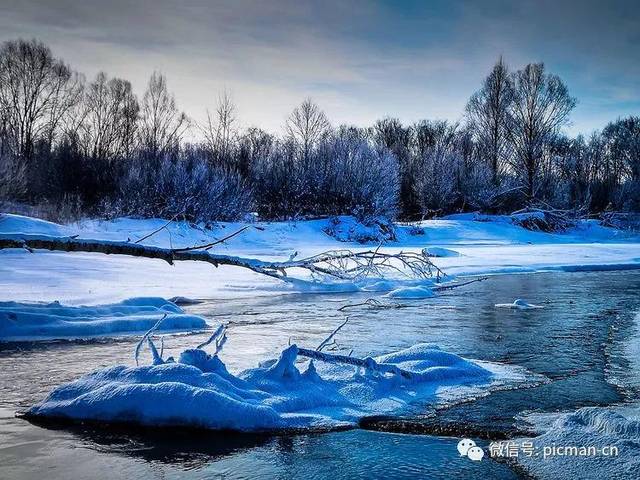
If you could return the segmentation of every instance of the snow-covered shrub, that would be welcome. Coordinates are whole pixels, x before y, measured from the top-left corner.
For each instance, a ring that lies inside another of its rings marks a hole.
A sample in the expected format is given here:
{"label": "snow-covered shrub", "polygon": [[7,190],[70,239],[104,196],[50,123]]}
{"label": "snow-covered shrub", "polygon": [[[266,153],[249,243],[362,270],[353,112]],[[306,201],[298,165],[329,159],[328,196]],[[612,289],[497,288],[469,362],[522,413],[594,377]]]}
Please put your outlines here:
{"label": "snow-covered shrub", "polygon": [[431,211],[448,211],[453,204],[456,198],[455,184],[457,165],[460,159],[456,152],[435,149],[426,153],[422,159],[420,175],[416,182],[416,188],[418,192],[418,196],[423,213]]}
{"label": "snow-covered shrub", "polygon": [[399,177],[397,160],[387,149],[374,149],[365,139],[349,137],[337,134],[324,140],[304,159],[298,155],[294,145],[289,142],[278,143],[267,153],[255,159],[252,165],[252,180],[257,199],[259,213],[265,218],[288,218],[302,216],[333,215],[352,215],[362,220],[377,217],[394,218],[398,211],[397,205],[399,186]]}
{"label": "snow-covered shrub", "polygon": [[396,233],[394,224],[390,221],[383,217],[369,218],[363,221],[359,221],[353,217],[332,217],[329,221],[327,226],[323,230],[326,234],[331,236],[342,242],[372,243],[382,243],[397,240]]}
{"label": "snow-covered shrub", "polygon": [[205,160],[191,159],[175,159],[166,158],[159,162],[136,161],[121,180],[119,196],[115,201],[116,212],[122,214],[169,218],[175,217],[188,219],[197,222],[238,220],[252,210],[252,193],[237,172],[211,167]]}
{"label": "snow-covered shrub", "polygon": [[533,209],[527,209],[520,212],[516,212],[510,216],[512,223],[528,230],[550,232],[558,232],[565,231],[574,227],[579,219],[579,211],[560,211]]}

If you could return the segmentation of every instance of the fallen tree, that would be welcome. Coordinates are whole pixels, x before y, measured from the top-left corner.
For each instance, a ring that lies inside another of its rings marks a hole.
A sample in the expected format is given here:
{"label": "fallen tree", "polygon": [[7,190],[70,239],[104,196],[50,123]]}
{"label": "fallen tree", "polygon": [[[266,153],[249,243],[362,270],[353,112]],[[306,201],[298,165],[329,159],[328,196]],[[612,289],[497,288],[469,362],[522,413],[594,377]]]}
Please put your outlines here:
{"label": "fallen tree", "polygon": [[225,240],[224,239],[204,245],[182,248],[167,248],[152,246],[131,242],[85,239],[75,236],[67,237],[27,234],[0,234],[0,249],[25,249],[31,252],[39,249],[53,251],[113,254],[164,260],[171,265],[178,261],[197,261],[209,263],[216,267],[223,265],[245,268],[255,272],[285,281],[291,280],[287,273],[294,269],[302,269],[314,275],[324,275],[343,280],[353,281],[374,277],[382,278],[392,274],[398,274],[411,278],[440,280],[447,275],[433,264],[425,252],[415,252],[383,253],[378,249],[362,251],[335,250],[300,259],[292,258],[286,261],[270,261],[210,253],[211,247]]}

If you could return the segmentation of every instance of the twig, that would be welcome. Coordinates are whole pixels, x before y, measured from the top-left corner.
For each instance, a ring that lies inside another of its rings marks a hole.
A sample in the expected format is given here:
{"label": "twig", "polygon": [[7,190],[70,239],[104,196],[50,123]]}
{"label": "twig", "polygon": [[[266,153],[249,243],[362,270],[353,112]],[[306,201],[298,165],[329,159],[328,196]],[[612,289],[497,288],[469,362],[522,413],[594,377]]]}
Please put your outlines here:
{"label": "twig", "polygon": [[392,309],[408,307],[410,305],[395,303],[384,303],[374,298],[370,298],[365,301],[360,303],[352,304],[348,304],[338,308],[338,311],[343,311],[349,308],[352,308],[360,306],[367,306],[374,309]]}
{"label": "twig", "polygon": [[205,250],[205,251],[210,249],[214,246],[223,243],[228,240],[238,235],[248,229],[251,226],[246,226],[242,228],[223,238],[207,244],[200,245],[189,247],[177,249],[173,249],[174,252],[185,252],[197,250]]}
{"label": "twig", "polygon": [[178,216],[182,214],[182,213],[174,215],[169,221],[168,221],[162,226],[156,230],[141,238],[133,243],[138,244],[154,235],[169,226]]}
{"label": "twig", "polygon": [[444,285],[438,285],[433,287],[432,290],[437,291],[441,291],[448,290],[468,285],[474,283],[483,281],[489,279],[489,277],[482,277],[476,278],[471,280],[459,283],[455,283]]}
{"label": "twig", "polygon": [[207,340],[196,347],[196,349],[202,349],[218,339],[219,336],[223,335],[226,329],[226,327],[225,326],[221,324]]}
{"label": "twig", "polygon": [[342,324],[337,327],[322,343],[316,348],[316,351],[320,352],[323,348],[327,346],[332,338],[348,323],[349,319],[348,315]]}
{"label": "twig", "polygon": [[[163,321],[167,318],[167,314],[164,314],[162,318],[157,321],[155,325],[148,330],[143,336],[136,346],[134,356],[136,362],[136,366],[139,365],[138,361],[139,355],[141,348],[144,343],[159,327]],[[156,353],[157,355],[157,350]]]}

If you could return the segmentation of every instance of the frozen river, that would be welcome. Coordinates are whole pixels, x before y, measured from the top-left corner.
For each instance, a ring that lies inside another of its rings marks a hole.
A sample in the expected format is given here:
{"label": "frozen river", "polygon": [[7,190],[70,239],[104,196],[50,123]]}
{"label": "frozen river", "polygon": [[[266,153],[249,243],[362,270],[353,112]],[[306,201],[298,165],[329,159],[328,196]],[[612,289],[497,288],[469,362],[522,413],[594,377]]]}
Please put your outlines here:
{"label": "frozen river", "polygon": [[[279,436],[200,433],[189,431],[149,431],[54,425],[38,426],[13,416],[17,412],[42,399],[51,388],[102,366],[133,363],[133,351],[138,338],[110,340],[16,344],[0,349],[0,464],[3,478],[279,478],[518,478],[519,472],[487,458],[478,463],[457,455],[456,444],[461,436],[469,436],[485,447],[488,441],[520,435],[527,430],[516,418],[523,412],[569,410],[585,406],[619,404],[638,398],[638,373],[627,353],[634,351],[628,340],[638,334],[635,315],[640,309],[640,272],[553,273],[500,276],[426,300],[399,300],[405,307],[378,311],[360,307],[349,309],[350,321],[337,335],[337,349],[359,356],[377,355],[422,342],[433,343],[450,352],[470,358],[517,365],[548,380],[479,397],[471,401],[425,409],[405,418],[371,418],[363,422],[364,429],[337,432]],[[289,295],[210,301],[186,308],[212,322],[229,322],[228,341],[221,356],[231,371],[254,367],[259,361],[274,357],[290,342],[313,348],[344,319],[343,305],[363,302],[368,296],[361,294],[328,294],[324,295]],[[171,355],[206,338],[207,333],[194,335],[166,335],[165,347]],[[494,304],[511,302],[518,297],[545,308],[524,311],[494,308]]]}

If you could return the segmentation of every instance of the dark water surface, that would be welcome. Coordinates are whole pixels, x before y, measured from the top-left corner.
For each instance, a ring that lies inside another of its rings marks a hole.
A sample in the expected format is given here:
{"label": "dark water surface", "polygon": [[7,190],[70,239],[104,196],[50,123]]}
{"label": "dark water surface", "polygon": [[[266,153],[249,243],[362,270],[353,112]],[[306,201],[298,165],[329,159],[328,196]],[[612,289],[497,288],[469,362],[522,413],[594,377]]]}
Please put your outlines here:
{"label": "dark water surface", "polygon": [[[337,337],[339,351],[352,349],[357,356],[381,354],[421,342],[435,343],[444,349],[466,357],[522,366],[549,379],[546,383],[529,388],[501,391],[464,403],[440,408],[435,415],[431,412],[402,419],[368,419],[365,429],[318,434],[266,436],[208,433],[188,431],[161,431],[110,429],[86,426],[34,425],[13,415],[43,398],[51,388],[100,367],[116,364],[133,364],[134,339],[17,344],[0,347],[0,478],[17,478],[294,478],[518,478],[518,473],[487,458],[478,463],[459,457],[455,447],[461,435],[470,435],[482,445],[490,439],[507,438],[520,432],[516,416],[525,411],[553,411],[624,402],[638,397],[638,377],[625,354],[629,338],[638,333],[636,315],[640,308],[640,272],[582,272],[500,276],[430,299],[416,301],[394,300],[409,307],[376,311],[361,307],[349,309],[350,321]],[[345,318],[338,308],[348,303],[359,303],[374,295],[334,294],[330,295],[291,295],[238,300],[215,300],[187,308],[214,321],[231,322],[222,358],[232,372],[257,365],[258,361],[275,357],[290,341],[313,348]],[[172,356],[208,337],[207,333],[165,336],[165,347]],[[511,302],[518,297],[545,308],[525,311],[494,308],[494,304]]]}

